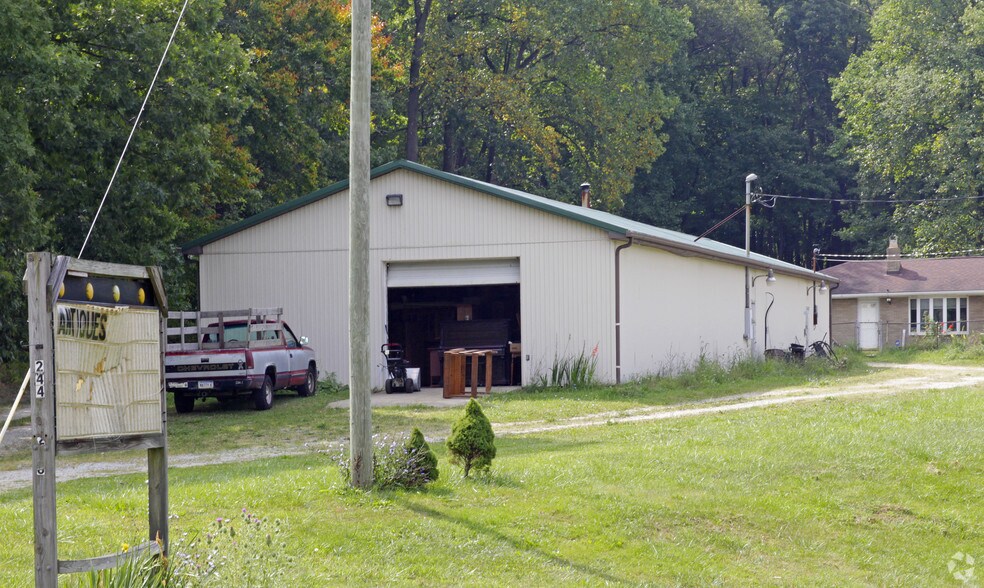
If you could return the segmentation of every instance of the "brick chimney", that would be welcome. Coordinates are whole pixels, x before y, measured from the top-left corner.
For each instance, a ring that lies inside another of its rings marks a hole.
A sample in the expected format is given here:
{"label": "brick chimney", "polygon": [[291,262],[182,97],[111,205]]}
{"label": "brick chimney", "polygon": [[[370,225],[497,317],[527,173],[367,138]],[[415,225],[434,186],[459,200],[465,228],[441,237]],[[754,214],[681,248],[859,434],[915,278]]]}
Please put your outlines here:
{"label": "brick chimney", "polygon": [[901,256],[900,249],[897,242],[897,237],[893,235],[890,239],[888,247],[886,251],[886,273],[899,273],[901,270]]}

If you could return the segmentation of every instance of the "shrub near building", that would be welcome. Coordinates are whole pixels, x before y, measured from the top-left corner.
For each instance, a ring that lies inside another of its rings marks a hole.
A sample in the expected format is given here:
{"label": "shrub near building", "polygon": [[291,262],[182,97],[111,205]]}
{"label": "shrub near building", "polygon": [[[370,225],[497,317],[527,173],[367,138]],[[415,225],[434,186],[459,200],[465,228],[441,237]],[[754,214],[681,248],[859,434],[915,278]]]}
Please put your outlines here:
{"label": "shrub near building", "polygon": [[478,404],[474,399],[470,399],[463,416],[453,426],[451,434],[445,443],[449,451],[451,463],[463,466],[465,478],[474,469],[487,472],[496,453],[496,449],[494,445],[494,434],[490,423]]}

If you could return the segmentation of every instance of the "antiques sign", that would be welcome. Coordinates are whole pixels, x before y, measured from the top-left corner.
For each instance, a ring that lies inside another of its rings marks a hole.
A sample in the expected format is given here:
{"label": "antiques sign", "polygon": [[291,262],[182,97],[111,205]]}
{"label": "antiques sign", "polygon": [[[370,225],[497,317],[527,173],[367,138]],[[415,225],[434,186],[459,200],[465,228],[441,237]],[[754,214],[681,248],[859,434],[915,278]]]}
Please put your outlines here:
{"label": "antiques sign", "polygon": [[[67,276],[59,298],[54,328],[57,369],[56,390],[57,437],[59,441],[161,433],[161,387],[160,322],[158,309],[148,304],[146,290],[138,283],[125,280],[86,280]],[[133,294],[133,306],[120,305],[123,292]],[[83,297],[88,299],[117,305],[109,306],[70,300]],[[100,297],[98,290],[105,290]]]}

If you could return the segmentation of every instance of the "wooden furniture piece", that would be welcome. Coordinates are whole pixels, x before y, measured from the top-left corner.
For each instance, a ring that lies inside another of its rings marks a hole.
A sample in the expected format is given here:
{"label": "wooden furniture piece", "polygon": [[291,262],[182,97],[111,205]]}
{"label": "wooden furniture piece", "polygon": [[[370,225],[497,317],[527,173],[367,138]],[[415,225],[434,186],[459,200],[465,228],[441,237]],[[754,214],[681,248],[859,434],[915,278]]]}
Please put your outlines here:
{"label": "wooden furniture piece", "polygon": [[507,385],[511,383],[508,366],[509,355],[510,319],[483,319],[466,321],[442,321],[441,326],[441,336],[439,346],[431,349],[431,384],[435,379],[435,374],[444,374],[444,368],[435,369],[433,359],[443,360],[445,352],[456,349],[464,349],[474,351],[491,351],[494,357],[493,361],[487,362],[494,385]]}
{"label": "wooden furniture piece", "polygon": [[473,350],[458,348],[444,352],[444,375],[443,398],[449,398],[465,396],[466,372],[467,360],[471,360],[471,397],[477,397],[478,393],[479,368],[480,358],[485,357],[485,394],[491,393],[492,385],[492,370],[493,352],[489,350]]}

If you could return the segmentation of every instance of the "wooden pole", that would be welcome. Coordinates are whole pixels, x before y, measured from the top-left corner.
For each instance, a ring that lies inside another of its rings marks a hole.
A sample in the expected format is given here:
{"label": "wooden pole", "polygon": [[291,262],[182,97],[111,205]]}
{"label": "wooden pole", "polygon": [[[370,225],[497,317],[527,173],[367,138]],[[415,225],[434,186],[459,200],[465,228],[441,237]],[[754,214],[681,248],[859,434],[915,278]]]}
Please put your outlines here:
{"label": "wooden pole", "polygon": [[162,554],[167,555],[169,542],[168,506],[169,498],[168,493],[167,408],[164,366],[165,362],[168,304],[163,283],[163,277],[159,267],[151,266],[146,269],[154,286],[159,313],[160,377],[160,402],[162,446],[148,449],[148,501],[149,541],[159,541]]}
{"label": "wooden pole", "polygon": [[350,392],[351,484],[358,488],[368,488],[373,482],[373,460],[372,456],[369,341],[369,230],[370,134],[371,0],[353,0],[351,32],[352,36],[350,106],[350,178],[349,183],[350,211],[350,273],[349,278],[350,334]]}
{"label": "wooden pole", "polygon": [[56,517],[55,475],[54,382],[55,378],[54,361],[54,346],[52,328],[52,298],[47,290],[52,258],[50,253],[28,253],[24,283],[28,299],[29,317],[30,364],[32,372],[32,412],[33,438],[32,442],[35,569],[35,587],[40,588],[57,587],[58,571]]}

